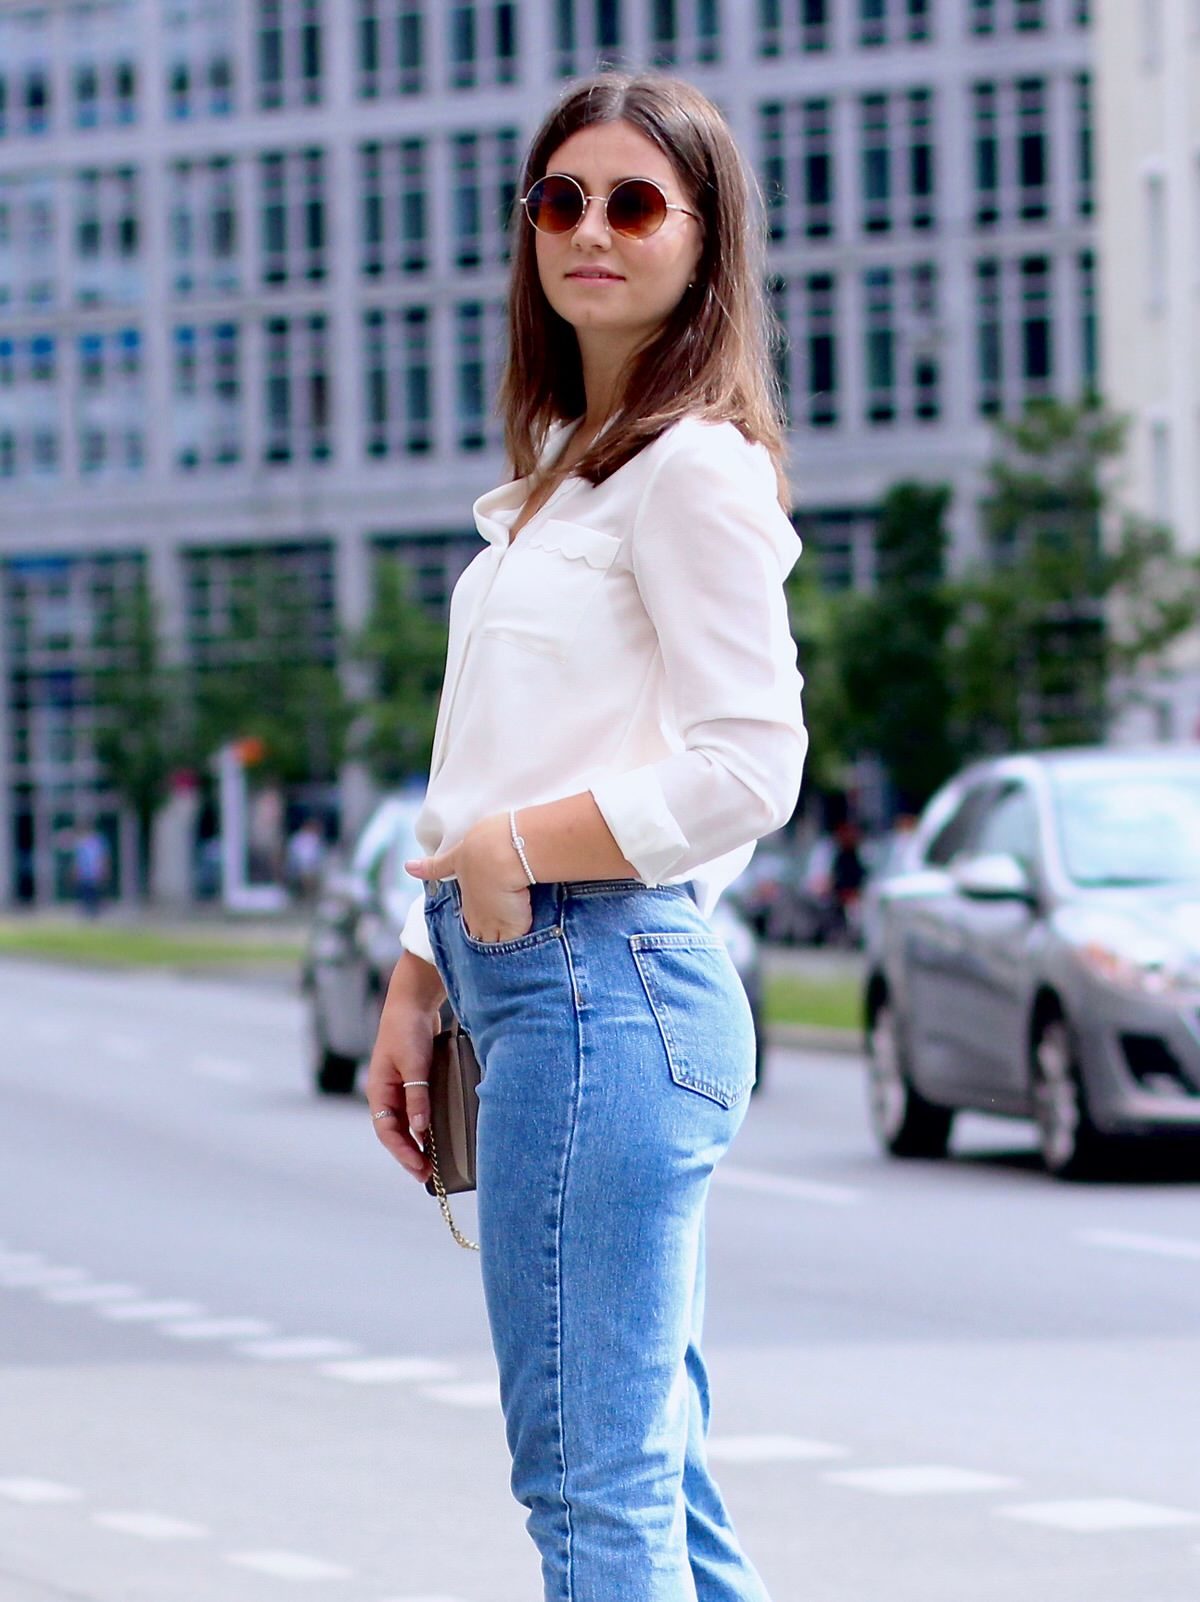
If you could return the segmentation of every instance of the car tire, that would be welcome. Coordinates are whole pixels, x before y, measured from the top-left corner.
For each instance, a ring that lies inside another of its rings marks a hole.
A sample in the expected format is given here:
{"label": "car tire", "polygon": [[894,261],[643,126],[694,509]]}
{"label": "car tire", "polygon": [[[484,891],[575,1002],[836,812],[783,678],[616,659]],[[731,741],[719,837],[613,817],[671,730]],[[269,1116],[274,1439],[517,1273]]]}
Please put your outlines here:
{"label": "car tire", "polygon": [[1069,1023],[1061,1010],[1044,1013],[1035,1033],[1032,1050],[1031,1081],[1033,1109],[1043,1164],[1051,1175],[1065,1180],[1091,1178],[1104,1170],[1116,1154],[1117,1142],[1099,1132],[1089,1112],[1086,1089]]}
{"label": "car tire", "polygon": [[868,1028],[868,1097],[872,1128],[879,1145],[888,1153],[899,1158],[938,1158],[945,1157],[955,1116],[954,1110],[931,1103],[914,1088],[908,1073],[894,1009],[886,995],[875,1005]]}
{"label": "car tire", "polygon": [[358,1067],[357,1061],[332,1050],[327,1039],[319,1004],[314,993],[310,998],[309,1024],[313,1087],[317,1094],[331,1096],[348,1096],[354,1093]]}

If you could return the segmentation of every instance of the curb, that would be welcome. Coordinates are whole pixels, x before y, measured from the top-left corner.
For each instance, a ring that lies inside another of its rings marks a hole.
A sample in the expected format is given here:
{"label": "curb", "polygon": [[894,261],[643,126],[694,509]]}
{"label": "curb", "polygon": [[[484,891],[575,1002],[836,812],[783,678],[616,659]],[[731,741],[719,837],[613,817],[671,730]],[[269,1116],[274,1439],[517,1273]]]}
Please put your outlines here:
{"label": "curb", "polygon": [[819,1051],[861,1059],[864,1051],[862,1036],[858,1031],[838,1028],[782,1023],[769,1026],[767,1032],[768,1044],[773,1047],[795,1050]]}

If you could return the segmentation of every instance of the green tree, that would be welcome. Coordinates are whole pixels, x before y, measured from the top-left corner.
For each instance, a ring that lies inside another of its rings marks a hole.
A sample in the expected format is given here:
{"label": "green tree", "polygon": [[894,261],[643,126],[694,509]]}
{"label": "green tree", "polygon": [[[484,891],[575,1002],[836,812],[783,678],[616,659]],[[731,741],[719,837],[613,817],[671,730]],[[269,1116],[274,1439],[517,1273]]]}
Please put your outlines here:
{"label": "green tree", "polygon": [[982,505],[986,543],[983,563],[954,590],[958,618],[952,641],[955,723],[960,744],[969,753],[1101,741],[1111,712],[1113,676],[1129,676],[1166,660],[1174,640],[1200,616],[1200,566],[1177,554],[1170,531],[1131,517],[1122,518],[1106,540],[1110,465],[1121,453],[1128,422],[1090,396],[1077,404],[1051,400],[1033,402],[1019,421],[998,424],[997,451],[988,469],[988,493]]}
{"label": "green tree", "polygon": [[884,763],[902,809],[915,810],[954,769],[957,759],[950,736],[952,693],[947,671],[946,641],[953,610],[943,579],[948,538],[944,519],[952,496],[949,487],[905,480],[893,486],[885,498],[877,534],[877,582],[874,592],[847,597],[839,618],[837,641],[846,741],[857,754],[872,752]]}
{"label": "green tree", "polygon": [[381,559],[377,562],[372,607],[363,628],[349,640],[349,655],[364,668],[368,689],[357,705],[351,749],[363,761],[375,782],[385,788],[428,773],[447,646],[447,626],[412,598],[412,570],[400,560]]}
{"label": "green tree", "polygon": [[179,765],[180,684],[177,671],[164,664],[157,606],[143,574],[125,599],[99,614],[93,638],[97,664],[93,676],[93,694],[96,711],[95,754],[106,781],[132,813],[136,824],[137,854],[136,876],[139,895],[145,896],[149,885],[154,820],[168,798],[170,773]]}
{"label": "green tree", "polygon": [[804,678],[803,702],[805,723],[809,734],[809,748],[805,766],[804,791],[831,794],[844,789],[847,781],[846,716],[838,643],[845,598],[832,594],[823,586],[812,555],[804,553],[791,571],[786,586],[791,630],[797,645],[797,664]]}
{"label": "green tree", "polygon": [[327,642],[313,636],[315,611],[304,593],[266,562],[253,564],[239,580],[230,604],[227,629],[199,652],[192,669],[191,740],[196,764],[205,768],[214,751],[231,738],[255,735],[263,741],[264,756],[258,771],[286,784],[333,779],[345,757],[353,710]]}

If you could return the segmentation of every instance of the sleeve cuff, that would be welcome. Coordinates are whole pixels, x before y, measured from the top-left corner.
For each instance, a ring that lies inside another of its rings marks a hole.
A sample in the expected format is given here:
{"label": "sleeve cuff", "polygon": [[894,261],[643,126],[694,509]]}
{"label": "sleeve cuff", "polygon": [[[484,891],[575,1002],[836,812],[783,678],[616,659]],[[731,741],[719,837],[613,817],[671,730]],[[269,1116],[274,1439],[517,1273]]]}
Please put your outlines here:
{"label": "sleeve cuff", "polygon": [[590,787],[597,806],[624,856],[646,883],[656,884],[668,873],[690,845],[668,805],[657,777],[650,768],[638,768],[619,775],[606,776]]}
{"label": "sleeve cuff", "polygon": [[400,936],[400,942],[403,947],[435,967],[436,963],[429,938],[425,914],[426,898],[422,887],[421,893],[417,895],[407,912]]}

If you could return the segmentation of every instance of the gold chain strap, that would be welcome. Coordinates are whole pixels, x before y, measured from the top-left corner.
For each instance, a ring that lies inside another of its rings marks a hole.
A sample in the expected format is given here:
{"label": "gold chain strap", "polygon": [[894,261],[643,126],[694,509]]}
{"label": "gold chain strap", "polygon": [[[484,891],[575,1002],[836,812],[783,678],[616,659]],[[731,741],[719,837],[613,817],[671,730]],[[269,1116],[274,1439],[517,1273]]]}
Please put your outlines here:
{"label": "gold chain strap", "polygon": [[445,1221],[456,1243],[465,1250],[479,1251],[479,1245],[465,1237],[455,1224],[439,1169],[433,1132],[431,1127],[427,1130],[426,1147],[432,1166],[432,1176],[438,1202]]}

